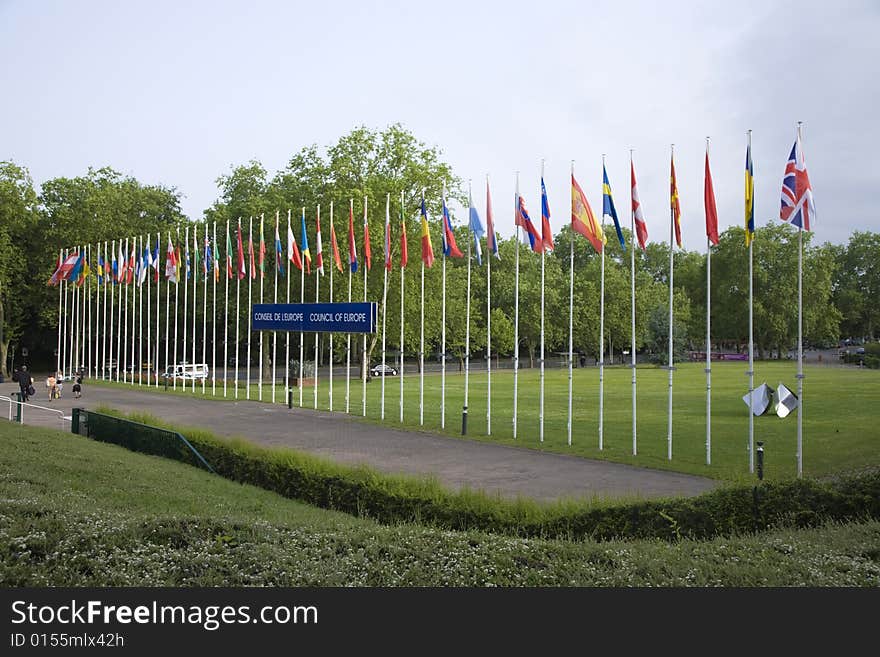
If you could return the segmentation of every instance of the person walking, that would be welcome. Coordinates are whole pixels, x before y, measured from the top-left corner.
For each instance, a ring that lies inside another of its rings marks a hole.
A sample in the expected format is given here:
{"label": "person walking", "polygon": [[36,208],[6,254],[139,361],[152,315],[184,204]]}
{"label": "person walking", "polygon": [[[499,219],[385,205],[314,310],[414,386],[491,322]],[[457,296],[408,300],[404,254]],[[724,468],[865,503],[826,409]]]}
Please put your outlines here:
{"label": "person walking", "polygon": [[57,390],[57,381],[54,375],[51,374],[47,377],[46,382],[47,391],[49,402],[56,398]]}
{"label": "person walking", "polygon": [[18,381],[20,388],[22,402],[28,402],[30,397],[35,393],[33,386],[33,379],[28,371],[26,366],[22,366],[18,376]]}
{"label": "person walking", "polygon": [[82,386],[82,376],[78,376],[76,379],[72,389],[74,396],[77,399],[81,398]]}

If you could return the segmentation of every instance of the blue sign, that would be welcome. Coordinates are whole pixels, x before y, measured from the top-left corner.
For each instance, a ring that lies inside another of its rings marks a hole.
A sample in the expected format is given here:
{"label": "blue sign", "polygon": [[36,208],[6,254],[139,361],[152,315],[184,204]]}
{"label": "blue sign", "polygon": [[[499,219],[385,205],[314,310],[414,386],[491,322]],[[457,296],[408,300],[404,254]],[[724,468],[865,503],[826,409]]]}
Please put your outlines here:
{"label": "blue sign", "polygon": [[254,330],[305,332],[375,333],[377,322],[377,302],[355,302],[349,303],[262,304],[254,304],[252,308],[252,325]]}

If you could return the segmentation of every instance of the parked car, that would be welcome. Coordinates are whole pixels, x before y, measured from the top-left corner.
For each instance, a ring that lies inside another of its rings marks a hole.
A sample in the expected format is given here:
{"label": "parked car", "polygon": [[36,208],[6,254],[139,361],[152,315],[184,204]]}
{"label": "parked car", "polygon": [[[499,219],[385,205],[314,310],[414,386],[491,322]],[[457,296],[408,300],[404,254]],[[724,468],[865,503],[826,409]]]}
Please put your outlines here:
{"label": "parked car", "polygon": [[208,378],[209,370],[208,365],[203,363],[199,364],[182,364],[174,366],[169,366],[161,376],[166,379],[177,379],[190,380],[195,379],[199,380]]}
{"label": "parked car", "polygon": [[386,365],[379,364],[374,366],[370,370],[370,375],[374,377],[385,376],[398,376],[398,369],[392,366],[386,364]]}

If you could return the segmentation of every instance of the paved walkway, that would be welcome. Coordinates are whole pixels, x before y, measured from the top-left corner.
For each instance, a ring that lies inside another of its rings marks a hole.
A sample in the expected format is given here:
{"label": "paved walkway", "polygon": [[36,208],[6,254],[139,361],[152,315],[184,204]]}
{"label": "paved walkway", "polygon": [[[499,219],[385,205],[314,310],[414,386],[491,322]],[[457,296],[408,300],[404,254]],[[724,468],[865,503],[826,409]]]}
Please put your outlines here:
{"label": "paved walkway", "polygon": [[[66,389],[64,399],[47,402],[44,393],[33,402],[44,406],[62,409],[67,416],[74,405],[92,409],[101,404],[126,412],[147,411],[173,423],[204,427],[219,435],[245,437],[260,445],[293,448],[345,463],[364,463],[386,472],[431,475],[452,488],[466,487],[499,493],[506,497],[523,496],[541,500],[564,498],[641,496],[645,498],[699,494],[715,487],[718,483],[706,478],[508,446],[386,427],[361,421],[342,414],[295,408],[251,401],[223,402],[192,398],[135,388],[129,389],[86,386],[86,397],[75,401]],[[60,425],[58,415],[26,407],[24,422],[56,428]],[[0,394],[9,394],[3,385]]]}

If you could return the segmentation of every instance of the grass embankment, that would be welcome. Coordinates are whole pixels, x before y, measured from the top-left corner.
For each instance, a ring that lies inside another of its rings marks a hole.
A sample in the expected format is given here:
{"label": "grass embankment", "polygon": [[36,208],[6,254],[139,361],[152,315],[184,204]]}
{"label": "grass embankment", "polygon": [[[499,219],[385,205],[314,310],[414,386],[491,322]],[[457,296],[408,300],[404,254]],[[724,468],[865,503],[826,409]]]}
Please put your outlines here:
{"label": "grass embankment", "polygon": [[[606,367],[604,449],[598,450],[598,371],[594,368],[574,369],[573,444],[567,445],[567,370],[547,369],[545,381],[545,442],[538,442],[538,370],[521,370],[519,377],[519,435],[515,441],[512,436],[513,374],[508,370],[492,374],[492,437],[486,437],[486,373],[470,376],[468,438],[682,472],[733,481],[748,480],[748,414],[742,397],[747,391],[746,362],[713,363],[712,384],[712,465],[706,465],[705,364],[682,363],[674,373],[673,460],[667,460],[667,372],[650,366],[638,368],[638,455],[632,456],[631,370],[623,367]],[[880,466],[880,425],[877,421],[876,400],[880,398],[880,371],[815,366],[806,368],[804,420],[804,474],[817,477],[870,464]],[[425,375],[424,427],[419,425],[419,376],[404,376],[404,425],[399,422],[399,377],[390,377],[385,381],[386,426],[431,430],[459,438],[465,376],[451,371],[446,378],[446,429],[440,430],[441,376]],[[765,475],[768,480],[791,478],[796,472],[796,417],[784,419],[771,415],[755,418],[755,438],[765,443]],[[760,362],[755,365],[756,386],[765,381],[774,389],[781,381],[796,391],[794,362]],[[381,378],[367,384],[367,420],[380,423]],[[344,370],[337,368],[334,380],[334,410],[345,408]],[[351,415],[361,417],[362,382],[351,381]],[[329,409],[329,388],[326,378],[318,380],[318,410]],[[303,407],[314,408],[313,387],[303,389]],[[214,398],[210,380],[205,387],[207,399],[223,399],[221,383]],[[263,385],[262,401],[272,402],[272,385]],[[276,403],[286,404],[285,391],[276,385]],[[259,398],[258,386],[250,384],[250,400]],[[189,389],[178,388],[176,394],[194,395]],[[294,390],[294,406],[299,406],[299,390]],[[239,389],[239,400],[245,399],[247,390]],[[226,400],[235,398],[230,385]],[[197,384],[195,396],[203,396]]]}
{"label": "grass embankment", "polygon": [[870,521],[801,530],[789,529],[708,541],[565,542],[439,530],[412,525],[388,526],[310,507],[253,487],[236,484],[183,464],[135,453],[70,434],[0,422],[0,586],[60,586],[363,585],[386,586],[394,585],[773,586],[880,586],[880,522]]}

